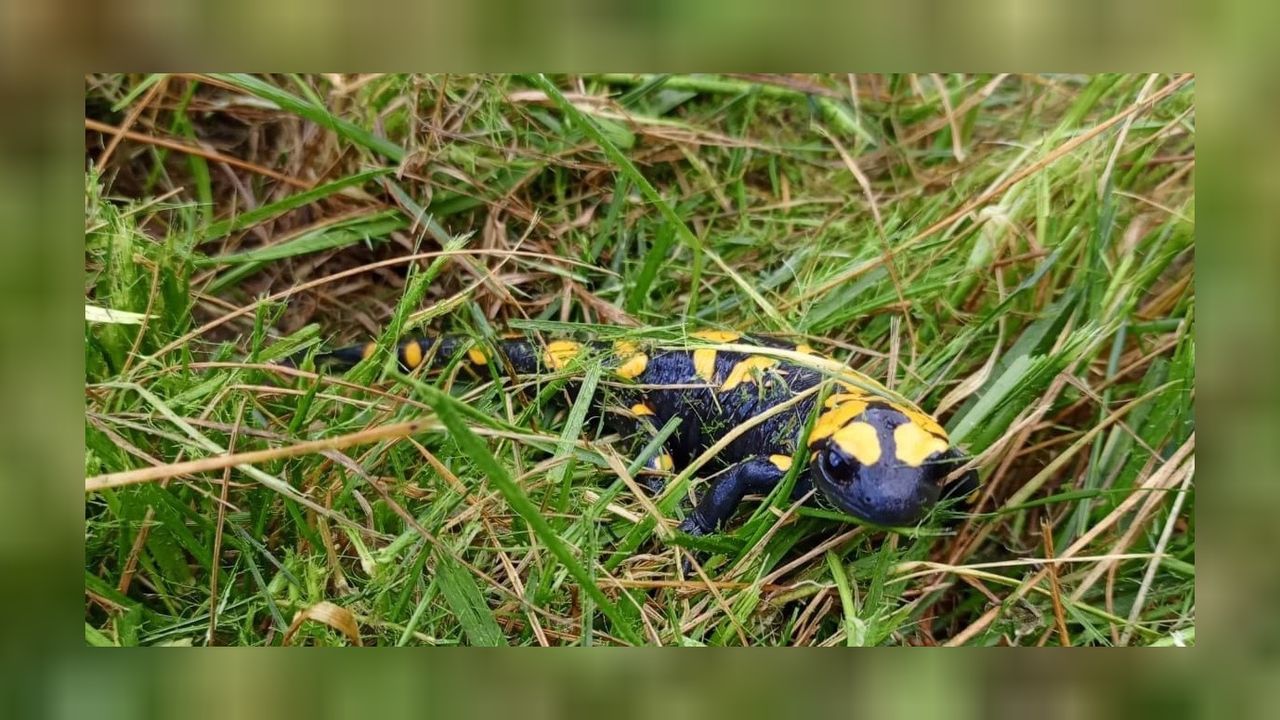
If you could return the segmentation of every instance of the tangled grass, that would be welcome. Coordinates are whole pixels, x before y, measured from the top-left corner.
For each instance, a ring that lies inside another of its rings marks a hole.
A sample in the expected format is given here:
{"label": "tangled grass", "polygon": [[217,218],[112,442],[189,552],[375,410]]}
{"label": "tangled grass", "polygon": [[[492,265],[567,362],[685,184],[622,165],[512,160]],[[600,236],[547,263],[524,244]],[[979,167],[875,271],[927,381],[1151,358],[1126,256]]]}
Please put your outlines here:
{"label": "tangled grass", "polygon": [[[86,77],[85,642],[97,645],[179,644],[1146,645],[1194,643],[1194,81],[1188,76],[716,76],[97,75]],[[344,376],[320,376],[270,365],[304,348],[376,338],[383,349],[408,332],[449,331],[488,337],[507,331],[662,337],[695,326],[732,326],[805,338],[937,413],[982,469],[982,496],[959,525],[890,534],[793,507],[782,497],[751,507],[711,543],[704,573],[683,578],[671,528],[689,505],[679,495],[653,506],[620,481],[630,448],[588,432],[582,415],[557,402],[556,384],[515,386],[398,374],[386,354]]]}

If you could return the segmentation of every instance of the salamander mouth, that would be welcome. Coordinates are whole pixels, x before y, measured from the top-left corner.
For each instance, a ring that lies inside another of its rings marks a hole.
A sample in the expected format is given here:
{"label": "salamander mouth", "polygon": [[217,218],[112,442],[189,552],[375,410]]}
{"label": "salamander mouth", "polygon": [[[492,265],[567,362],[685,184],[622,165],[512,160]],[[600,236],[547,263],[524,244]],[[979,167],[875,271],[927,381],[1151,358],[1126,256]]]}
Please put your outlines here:
{"label": "salamander mouth", "polygon": [[815,484],[827,501],[838,509],[861,520],[877,525],[898,527],[915,525],[933,504],[935,497],[918,496],[907,499],[891,499],[880,497],[875,492],[868,492],[867,484],[875,479],[864,476],[855,479],[851,482],[843,482],[832,477],[823,463],[818,462],[813,464],[816,471],[814,478]]}
{"label": "salamander mouth", "polygon": [[843,482],[831,477],[824,463],[816,461],[813,465],[816,485],[826,502],[841,511],[863,520],[874,522],[858,501],[856,490],[858,484],[857,480],[850,482]]}

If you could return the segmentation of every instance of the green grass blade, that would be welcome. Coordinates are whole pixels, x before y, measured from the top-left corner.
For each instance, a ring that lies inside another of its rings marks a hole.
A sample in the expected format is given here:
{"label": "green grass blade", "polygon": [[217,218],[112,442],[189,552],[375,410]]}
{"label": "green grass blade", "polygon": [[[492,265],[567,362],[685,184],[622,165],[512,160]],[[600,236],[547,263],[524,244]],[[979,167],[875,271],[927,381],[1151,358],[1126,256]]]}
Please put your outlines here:
{"label": "green grass blade", "polygon": [[441,592],[467,636],[469,643],[474,646],[495,647],[507,645],[504,636],[474,577],[445,552],[436,552],[436,578]]}
{"label": "green grass blade", "polygon": [[729,266],[717,253],[703,245],[661,195],[625,154],[621,152],[594,121],[576,108],[543,74],[532,76],[532,81],[541,89],[597,143],[605,153],[659,211],[670,224],[680,238],[696,255],[701,254],[709,258],[742,289],[779,328],[785,331],[791,331],[791,326],[776,308],[771,304],[739,273]]}
{"label": "green grass blade", "polygon": [[406,154],[404,149],[385,139],[379,137],[347,120],[335,116],[328,109],[298,97],[250,74],[238,73],[215,73],[210,76],[272,102],[286,110],[292,112],[333,131],[347,140],[377,153],[396,163],[402,162]]}
{"label": "green grass blade", "polygon": [[425,401],[432,406],[461,449],[498,489],[515,512],[520,515],[538,537],[564,566],[569,573],[609,619],[613,621],[613,630],[625,640],[636,645],[643,643],[640,636],[626,621],[613,602],[593,583],[589,574],[580,561],[551,527],[535,505],[490,452],[484,442],[471,431],[458,412],[458,401],[429,386],[419,384],[419,390],[426,396]]}
{"label": "green grass blade", "polygon": [[379,168],[358,173],[294,194],[275,202],[266,204],[228,219],[212,223],[204,230],[202,242],[214,241],[233,233],[274,218],[296,209],[339,193],[347,188],[360,187],[369,181],[393,172],[391,168]]}
{"label": "green grass blade", "polygon": [[198,260],[196,266],[227,265],[269,262],[307,254],[339,248],[368,240],[383,239],[392,232],[408,227],[408,221],[395,209],[350,219],[339,224],[313,231],[278,245],[237,253]]}

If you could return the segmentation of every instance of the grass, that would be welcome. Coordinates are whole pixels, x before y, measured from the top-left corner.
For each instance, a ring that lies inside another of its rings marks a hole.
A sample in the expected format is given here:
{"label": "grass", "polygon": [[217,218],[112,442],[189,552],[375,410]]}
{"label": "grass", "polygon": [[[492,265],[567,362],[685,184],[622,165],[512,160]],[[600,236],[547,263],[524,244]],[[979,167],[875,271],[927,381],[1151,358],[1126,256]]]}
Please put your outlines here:
{"label": "grass", "polygon": [[[1194,643],[1194,80],[1183,76],[322,76],[91,75],[86,80],[85,643],[96,645],[614,645],[1174,645]],[[491,338],[506,332],[676,339],[694,327],[735,327],[802,337],[937,413],[979,467],[984,483],[978,503],[958,522],[887,533],[817,508],[793,508],[782,492],[742,510],[727,532],[695,541],[672,532],[703,480],[686,470],[659,499],[638,494],[631,476],[656,449],[597,434],[586,405],[613,387],[597,364],[529,382],[400,374],[386,352],[402,334],[432,330]],[[381,352],[341,377],[272,368],[270,362],[303,350],[372,338]],[[693,577],[679,571],[689,548],[702,552]],[[570,375],[584,386],[578,402],[561,400]]]}

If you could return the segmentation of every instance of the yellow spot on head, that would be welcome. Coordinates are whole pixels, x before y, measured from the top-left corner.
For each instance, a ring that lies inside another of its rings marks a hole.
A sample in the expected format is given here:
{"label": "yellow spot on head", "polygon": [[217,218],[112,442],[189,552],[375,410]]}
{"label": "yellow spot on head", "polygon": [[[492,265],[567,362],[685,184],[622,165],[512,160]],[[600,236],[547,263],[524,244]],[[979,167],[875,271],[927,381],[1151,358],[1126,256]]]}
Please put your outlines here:
{"label": "yellow spot on head", "polygon": [[377,348],[376,342],[368,342],[363,347],[361,353],[362,359],[369,359],[373,355]]}
{"label": "yellow spot on head", "polygon": [[894,437],[897,459],[908,466],[917,467],[923,464],[926,459],[934,454],[946,451],[948,447],[948,442],[928,432],[914,422],[909,422],[898,426],[894,430]]}
{"label": "yellow spot on head", "polygon": [[792,458],[788,455],[770,455],[769,461],[782,471],[785,472],[789,471],[792,465]]}
{"label": "yellow spot on head", "polygon": [[641,416],[652,416],[656,414],[653,409],[644,403],[637,403],[630,408],[630,410],[634,415]]}
{"label": "yellow spot on head", "polygon": [[580,353],[582,347],[580,343],[572,341],[558,340],[548,344],[545,357],[545,364],[553,370],[561,370]]}
{"label": "yellow spot on head", "polygon": [[754,382],[757,371],[762,371],[780,364],[777,359],[764,356],[750,356],[734,365],[725,381],[721,387],[721,391],[731,390],[744,382],[749,383]]}
{"label": "yellow spot on head", "polygon": [[811,446],[831,436],[852,419],[862,414],[867,408],[867,402],[860,400],[846,401],[823,413],[819,416],[809,437],[809,442]]}
{"label": "yellow spot on head", "polygon": [[945,430],[933,417],[913,408],[908,407],[904,407],[898,404],[893,404],[893,407],[907,416],[909,420],[916,424],[922,429],[927,432],[940,437],[945,441],[948,437]]}
{"label": "yellow spot on head", "polygon": [[695,373],[704,381],[708,383],[714,382],[717,350],[704,348],[693,351],[693,358]]}
{"label": "yellow spot on head", "polygon": [[733,342],[737,340],[741,337],[741,333],[726,331],[707,330],[691,333],[691,337],[696,338],[710,342],[725,343]]}
{"label": "yellow spot on head", "polygon": [[882,449],[875,428],[866,422],[851,422],[837,430],[832,436],[832,440],[837,447],[851,456],[864,466],[874,465],[881,457]]}
{"label": "yellow spot on head", "polygon": [[412,369],[416,368],[422,362],[423,356],[421,345],[416,341],[411,341],[402,346],[402,357],[403,363],[407,368]]}
{"label": "yellow spot on head", "polygon": [[470,362],[474,364],[481,365],[486,365],[488,360],[486,354],[475,346],[471,346],[467,351],[467,356]]}

